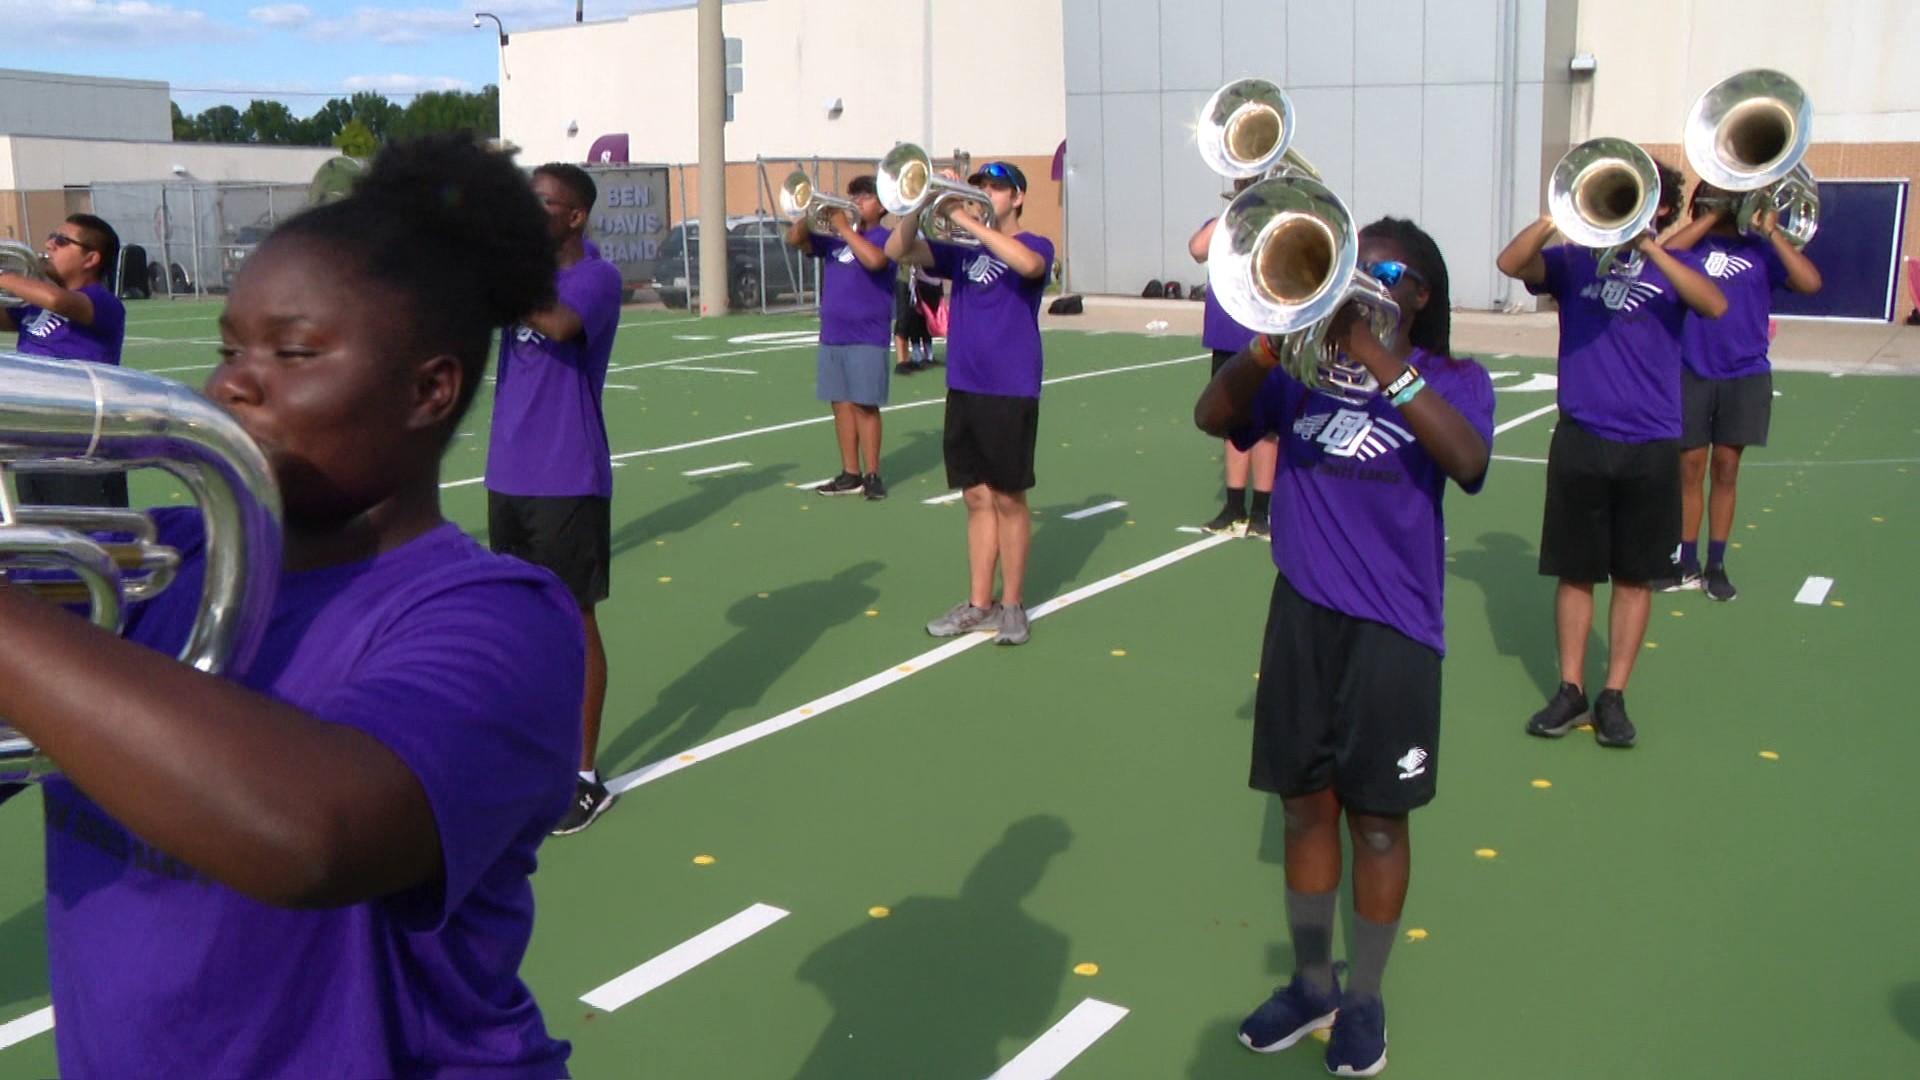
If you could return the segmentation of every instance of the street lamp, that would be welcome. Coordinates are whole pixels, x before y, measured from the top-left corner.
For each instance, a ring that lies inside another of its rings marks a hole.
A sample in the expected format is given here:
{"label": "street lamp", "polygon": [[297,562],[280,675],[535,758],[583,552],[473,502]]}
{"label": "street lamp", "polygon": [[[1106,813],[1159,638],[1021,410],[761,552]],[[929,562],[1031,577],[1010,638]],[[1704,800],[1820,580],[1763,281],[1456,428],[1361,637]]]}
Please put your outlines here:
{"label": "street lamp", "polygon": [[499,61],[503,79],[510,79],[510,74],[505,67],[504,50],[509,43],[509,36],[498,16],[488,12],[478,12],[473,15],[472,27],[477,28],[482,28],[482,18],[490,19],[495,23],[497,31],[499,54]]}

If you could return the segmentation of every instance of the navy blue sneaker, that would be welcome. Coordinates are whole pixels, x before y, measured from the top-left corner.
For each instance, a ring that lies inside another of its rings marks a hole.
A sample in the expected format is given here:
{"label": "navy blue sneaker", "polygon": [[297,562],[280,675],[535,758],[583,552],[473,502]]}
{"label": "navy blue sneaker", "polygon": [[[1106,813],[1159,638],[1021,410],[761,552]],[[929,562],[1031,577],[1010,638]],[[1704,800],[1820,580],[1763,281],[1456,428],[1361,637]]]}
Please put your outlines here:
{"label": "navy blue sneaker", "polygon": [[1317,991],[1304,977],[1296,974],[1287,986],[1276,989],[1272,996],[1243,1021],[1238,1036],[1240,1043],[1261,1054],[1278,1052],[1289,1048],[1311,1033],[1334,1025],[1339,1003],[1338,987],[1326,992]]}
{"label": "navy blue sneaker", "polygon": [[1371,1077],[1384,1070],[1387,1063],[1387,1043],[1384,1005],[1379,997],[1343,999],[1340,1003],[1326,1051],[1325,1064],[1331,1074],[1346,1077]]}

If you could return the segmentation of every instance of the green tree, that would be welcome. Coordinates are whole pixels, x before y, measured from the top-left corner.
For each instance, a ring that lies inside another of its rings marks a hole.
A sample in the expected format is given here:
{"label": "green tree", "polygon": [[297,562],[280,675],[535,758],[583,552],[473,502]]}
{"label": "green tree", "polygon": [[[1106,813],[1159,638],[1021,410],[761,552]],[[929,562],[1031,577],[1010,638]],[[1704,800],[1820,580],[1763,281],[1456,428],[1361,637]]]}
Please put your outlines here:
{"label": "green tree", "polygon": [[225,143],[236,143],[248,141],[240,111],[229,105],[220,105],[209,109],[199,115],[193,122],[198,141]]}
{"label": "green tree", "polygon": [[184,114],[177,102],[170,102],[172,131],[172,138],[176,141],[197,141],[197,135],[194,121]]}
{"label": "green tree", "polygon": [[352,119],[360,121],[377,140],[383,141],[389,137],[403,115],[403,109],[378,92],[362,91],[354,93],[349,100]]}
{"label": "green tree", "polygon": [[297,142],[296,135],[300,123],[285,104],[278,101],[254,99],[241,116],[242,131],[247,141],[260,144],[289,145]]}
{"label": "green tree", "polygon": [[307,144],[312,145],[333,145],[335,139],[353,118],[352,105],[344,98],[334,98],[329,100],[307,119]]}
{"label": "green tree", "polygon": [[348,122],[338,135],[333,138],[332,145],[341,151],[346,156],[363,158],[371,156],[377,150],[380,141],[366,123],[357,117]]}

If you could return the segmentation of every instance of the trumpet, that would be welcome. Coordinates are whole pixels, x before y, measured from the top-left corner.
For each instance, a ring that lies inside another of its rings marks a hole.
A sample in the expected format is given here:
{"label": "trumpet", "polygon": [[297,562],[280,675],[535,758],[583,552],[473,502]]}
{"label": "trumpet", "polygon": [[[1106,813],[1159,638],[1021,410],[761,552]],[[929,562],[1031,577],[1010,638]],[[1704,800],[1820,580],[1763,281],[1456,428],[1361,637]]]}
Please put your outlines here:
{"label": "trumpet", "polygon": [[[15,240],[0,240],[0,272],[14,273],[41,281],[49,280],[44,254],[23,242]],[[0,290],[0,303],[9,306],[24,303],[22,299],[4,290]]]}
{"label": "trumpet", "polygon": [[815,190],[811,179],[805,171],[796,168],[786,178],[779,193],[779,200],[782,211],[789,219],[805,218],[810,232],[821,235],[836,235],[830,219],[834,210],[843,213],[851,226],[858,228],[862,218],[858,207],[849,199],[823,193]]}
{"label": "trumpet", "polygon": [[[1628,248],[1648,230],[1657,214],[1661,188],[1658,172],[1650,156],[1634,143],[1618,138],[1598,138],[1577,145],[1564,154],[1551,175],[1548,188],[1549,212],[1557,229],[1572,243],[1601,251],[1598,273],[1608,275],[1623,248]],[[1629,275],[1638,266],[1640,255],[1631,250],[1624,265]]]}
{"label": "trumpet", "polygon": [[1297,174],[1264,178],[1239,194],[1218,221],[1209,246],[1210,285],[1224,310],[1249,329],[1281,338],[1281,367],[1304,385],[1357,404],[1378,390],[1377,382],[1363,366],[1345,357],[1329,335],[1334,315],[1350,303],[1361,304],[1373,333],[1384,345],[1393,343],[1402,313],[1384,286],[1358,270],[1358,231],[1345,204],[1318,179]]}
{"label": "trumpet", "polygon": [[[232,418],[183,385],[149,373],[86,362],[0,352],[0,570],[28,572],[10,582],[61,603],[86,603],[91,622],[115,632],[122,630],[124,602],[151,598],[172,584],[180,553],[156,543],[152,519],[138,512],[88,508],[14,506],[4,474],[12,470],[82,472],[161,468],[181,480],[199,504],[205,521],[205,582],[195,623],[177,658],[209,674],[241,669],[250,662],[269,623],[281,556],[281,510],[277,492],[265,456]],[[17,730],[0,721],[0,783],[40,779],[54,771],[52,764]],[[101,542],[101,533],[131,534],[131,541]]]}
{"label": "trumpet", "polygon": [[968,184],[951,180],[938,174],[929,155],[917,145],[903,142],[892,149],[879,164],[876,176],[877,197],[887,211],[900,216],[919,215],[920,230],[930,239],[952,243],[977,245],[979,241],[958,227],[950,218],[954,210],[966,207],[986,226],[993,227],[997,221],[990,196]]}
{"label": "trumpet", "polygon": [[1817,231],[1819,211],[1818,185],[1802,161],[1811,139],[1812,102],[1796,81],[1777,71],[1756,68],[1727,77],[1700,96],[1688,113],[1683,142],[1689,163],[1704,182],[1740,196],[1733,210],[1736,225],[1748,233],[1761,212],[1772,210],[1779,214],[1779,227],[1796,247],[1803,247]]}
{"label": "trumpet", "polygon": [[1220,86],[1202,108],[1195,134],[1202,157],[1214,172],[1232,179],[1286,175],[1300,175],[1319,180],[1319,172],[1290,146],[1295,132],[1295,117],[1290,97],[1276,84],[1265,79],[1243,78]]}

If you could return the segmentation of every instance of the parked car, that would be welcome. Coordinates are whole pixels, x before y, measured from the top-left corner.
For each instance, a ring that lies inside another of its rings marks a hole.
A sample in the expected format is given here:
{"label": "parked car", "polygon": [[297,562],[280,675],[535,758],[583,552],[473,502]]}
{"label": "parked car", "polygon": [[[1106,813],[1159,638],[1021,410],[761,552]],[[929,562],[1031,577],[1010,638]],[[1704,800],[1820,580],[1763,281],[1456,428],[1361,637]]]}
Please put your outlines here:
{"label": "parked car", "polygon": [[229,242],[223,246],[221,253],[223,287],[230,291],[241,264],[271,231],[272,225],[263,223],[238,227]]}
{"label": "parked car", "polygon": [[[760,307],[763,287],[768,301],[799,294],[807,285],[805,271],[806,257],[785,245],[786,221],[761,214],[728,218],[729,296],[731,306],[736,309]],[[700,272],[698,221],[677,223],[668,233],[655,262],[656,290],[667,307],[682,308],[688,306],[690,287],[697,291]]]}

